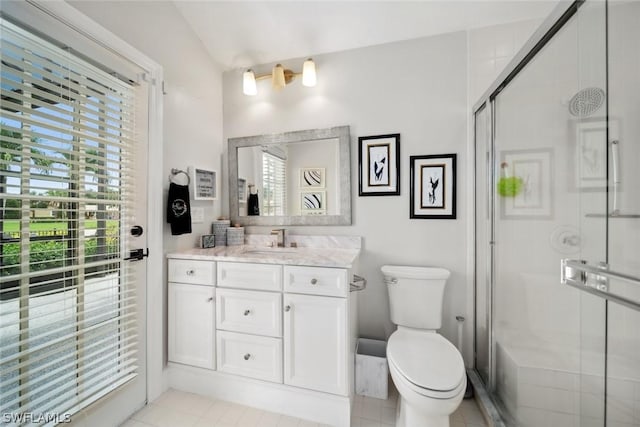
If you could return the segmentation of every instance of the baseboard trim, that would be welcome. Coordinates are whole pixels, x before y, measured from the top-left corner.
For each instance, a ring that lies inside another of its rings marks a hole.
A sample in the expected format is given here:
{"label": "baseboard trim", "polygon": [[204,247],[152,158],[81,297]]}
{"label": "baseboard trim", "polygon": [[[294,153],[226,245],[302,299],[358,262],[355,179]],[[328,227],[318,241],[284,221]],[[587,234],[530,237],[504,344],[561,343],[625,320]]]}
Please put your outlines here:
{"label": "baseboard trim", "polygon": [[180,364],[169,363],[167,369],[170,387],[182,391],[195,393],[256,408],[287,415],[337,427],[349,427],[351,415],[351,401],[349,397],[329,394],[281,384],[272,383]]}

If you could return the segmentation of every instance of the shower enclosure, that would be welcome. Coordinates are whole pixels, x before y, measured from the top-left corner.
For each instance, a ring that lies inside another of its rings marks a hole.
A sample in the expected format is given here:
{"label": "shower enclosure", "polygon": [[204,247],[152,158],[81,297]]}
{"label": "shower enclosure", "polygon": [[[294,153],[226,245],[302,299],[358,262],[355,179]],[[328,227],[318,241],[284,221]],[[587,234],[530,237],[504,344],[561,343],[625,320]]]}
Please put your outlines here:
{"label": "shower enclosure", "polygon": [[475,370],[507,426],[640,426],[640,2],[581,1],[559,6],[475,107],[475,267]]}

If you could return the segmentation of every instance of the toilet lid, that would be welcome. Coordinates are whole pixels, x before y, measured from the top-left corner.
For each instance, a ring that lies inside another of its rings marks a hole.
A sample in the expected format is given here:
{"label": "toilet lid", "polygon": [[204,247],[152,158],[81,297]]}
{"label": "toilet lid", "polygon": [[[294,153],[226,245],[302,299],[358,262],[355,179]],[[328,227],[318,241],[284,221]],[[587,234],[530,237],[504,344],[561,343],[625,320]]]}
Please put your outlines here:
{"label": "toilet lid", "polygon": [[400,330],[392,333],[387,346],[387,357],[406,379],[418,387],[435,391],[450,391],[455,389],[461,384],[465,375],[464,362],[458,350],[448,340],[436,333],[406,331],[408,330]]}

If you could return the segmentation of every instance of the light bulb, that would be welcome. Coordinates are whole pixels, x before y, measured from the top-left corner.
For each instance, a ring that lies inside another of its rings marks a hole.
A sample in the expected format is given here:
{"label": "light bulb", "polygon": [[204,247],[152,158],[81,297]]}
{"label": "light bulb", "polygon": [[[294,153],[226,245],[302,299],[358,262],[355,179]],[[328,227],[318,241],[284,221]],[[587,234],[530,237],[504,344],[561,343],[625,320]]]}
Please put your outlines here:
{"label": "light bulb", "polygon": [[284,73],[284,69],[281,64],[277,64],[272,71],[272,85],[274,90],[279,90],[285,87],[286,85],[285,77]]}
{"label": "light bulb", "polygon": [[314,61],[310,58],[305,61],[303,65],[303,69],[302,84],[307,87],[314,87],[316,84],[316,69]]}
{"label": "light bulb", "polygon": [[254,96],[257,94],[257,88],[255,76],[252,70],[249,69],[243,73],[243,92],[245,95]]}

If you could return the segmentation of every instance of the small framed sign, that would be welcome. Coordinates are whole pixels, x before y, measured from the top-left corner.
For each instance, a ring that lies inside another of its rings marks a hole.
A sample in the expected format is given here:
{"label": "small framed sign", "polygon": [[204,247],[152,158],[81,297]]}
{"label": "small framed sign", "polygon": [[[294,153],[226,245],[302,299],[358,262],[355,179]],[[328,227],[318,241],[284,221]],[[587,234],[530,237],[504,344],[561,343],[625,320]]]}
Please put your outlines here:
{"label": "small framed sign", "polygon": [[217,200],[217,171],[191,166],[189,170],[191,181],[194,185],[193,198],[195,200]]}
{"label": "small framed sign", "polygon": [[246,203],[247,199],[247,195],[246,192],[247,186],[246,179],[242,178],[238,178],[238,193],[239,203]]}
{"label": "small framed sign", "polygon": [[202,248],[210,248],[215,247],[215,235],[213,234],[209,234],[207,235],[202,235],[201,238],[201,244]]}

